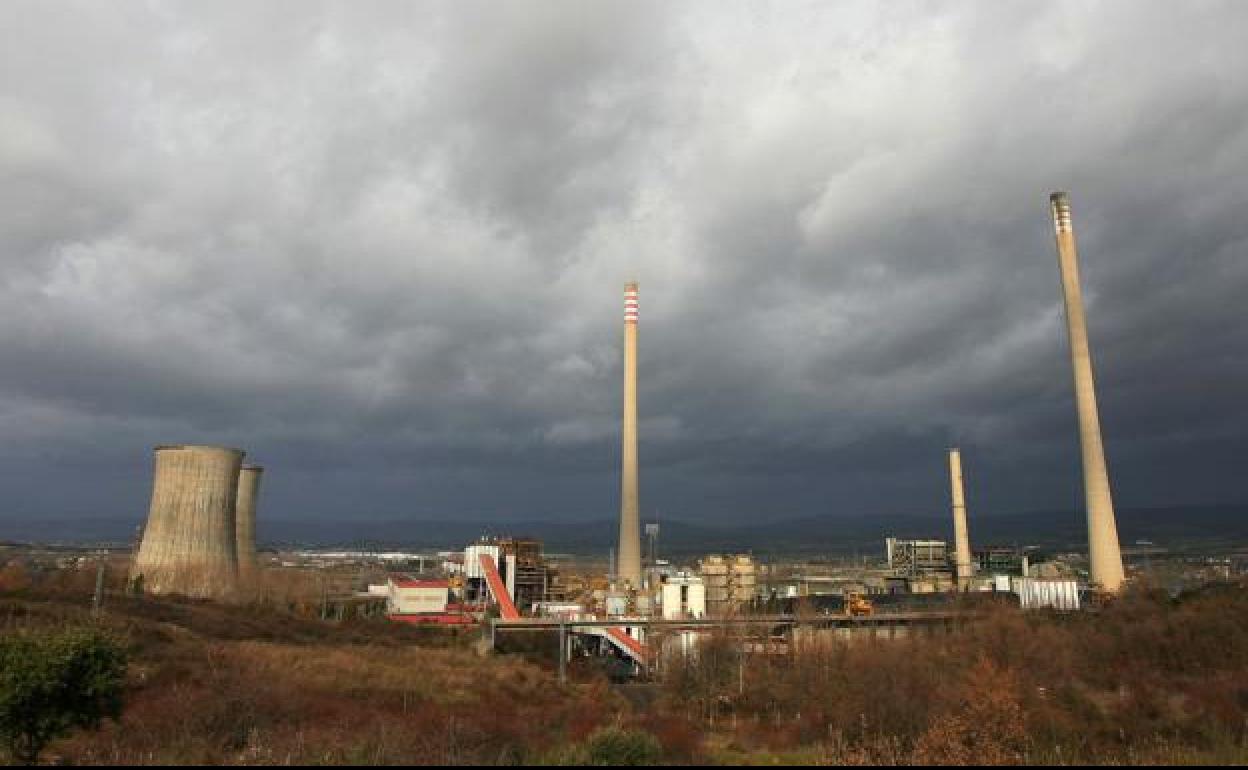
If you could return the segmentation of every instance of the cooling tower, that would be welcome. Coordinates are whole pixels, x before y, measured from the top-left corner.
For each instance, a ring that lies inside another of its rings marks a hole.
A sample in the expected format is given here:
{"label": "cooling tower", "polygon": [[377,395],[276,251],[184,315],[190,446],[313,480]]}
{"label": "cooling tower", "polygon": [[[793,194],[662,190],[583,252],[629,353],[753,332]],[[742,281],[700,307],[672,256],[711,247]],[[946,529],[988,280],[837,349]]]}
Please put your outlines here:
{"label": "cooling tower", "polygon": [[133,568],[136,577],[142,575],[143,590],[156,594],[177,593],[200,598],[219,598],[231,592],[236,586],[238,568],[235,527],[235,509],[243,451],[213,446],[163,446],[155,448],[155,477],[147,525]]}
{"label": "cooling tower", "polygon": [[1091,584],[1108,593],[1117,593],[1125,579],[1102,441],[1087,331],[1078,270],[1077,253],[1069,200],[1065,193],[1055,192],[1050,197],[1064,298],[1072,364],[1081,448],[1088,526],[1090,577]]}
{"label": "cooling tower", "polygon": [[973,575],[964,493],[960,449],[951,448],[948,454],[955,539],[955,565],[958,590],[967,590]]}
{"label": "cooling tower", "polygon": [[638,286],[635,282],[625,285],[625,333],[622,441],[621,506],[618,559],[618,575],[624,588],[642,589],[641,544],[639,517],[637,415],[637,354]]}
{"label": "cooling tower", "polygon": [[256,568],[255,550],[255,523],[256,507],[263,468],[255,465],[244,465],[240,470],[236,503],[235,529],[236,533],[236,550],[240,576],[246,577]]}

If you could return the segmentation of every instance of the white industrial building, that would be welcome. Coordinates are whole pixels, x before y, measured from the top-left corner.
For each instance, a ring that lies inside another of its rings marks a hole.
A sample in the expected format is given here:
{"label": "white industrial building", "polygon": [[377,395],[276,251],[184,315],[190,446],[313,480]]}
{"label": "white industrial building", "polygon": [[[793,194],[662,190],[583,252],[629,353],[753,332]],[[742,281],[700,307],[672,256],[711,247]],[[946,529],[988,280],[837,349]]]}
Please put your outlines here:
{"label": "white industrial building", "polygon": [[390,578],[387,583],[387,613],[391,615],[432,615],[445,613],[449,600],[450,586],[447,580],[419,580]]}
{"label": "white industrial building", "polygon": [[1071,611],[1080,609],[1080,599],[1077,582],[1073,580],[1051,580],[1035,578],[1020,578],[1016,577],[1011,579],[1014,591],[1019,597],[1022,609],[1051,609]]}
{"label": "white industrial building", "polygon": [[705,585],[700,578],[683,573],[679,573],[668,578],[661,588],[660,597],[662,617],[668,620],[691,619],[703,618],[706,613],[706,596]]}

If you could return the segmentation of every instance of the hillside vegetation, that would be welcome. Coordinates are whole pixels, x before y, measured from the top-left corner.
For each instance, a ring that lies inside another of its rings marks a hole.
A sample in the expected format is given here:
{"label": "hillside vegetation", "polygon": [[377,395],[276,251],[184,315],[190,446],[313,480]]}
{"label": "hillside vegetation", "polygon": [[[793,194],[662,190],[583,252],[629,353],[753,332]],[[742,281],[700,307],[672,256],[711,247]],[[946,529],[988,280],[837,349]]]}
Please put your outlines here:
{"label": "hillside vegetation", "polygon": [[245,606],[113,597],[93,620],[87,592],[78,587],[25,585],[0,592],[0,626],[6,634],[28,629],[96,628],[121,640],[130,661],[121,717],[51,744],[44,758],[75,764],[295,764],[736,763],[756,764],[981,763],[1244,763],[1248,711],[1248,591],[1237,585],[1213,586],[1174,600],[1141,587],[1103,611],[1066,616],[1029,615],[1003,607],[949,634],[847,645],[811,642],[782,655],[740,657],[740,645],[725,637],[708,638],[698,659],[668,667],[661,683],[616,688],[590,669],[562,687],[547,665],[512,656],[482,656],[475,650],[476,633],[459,635],[365,620],[334,624],[261,603]]}

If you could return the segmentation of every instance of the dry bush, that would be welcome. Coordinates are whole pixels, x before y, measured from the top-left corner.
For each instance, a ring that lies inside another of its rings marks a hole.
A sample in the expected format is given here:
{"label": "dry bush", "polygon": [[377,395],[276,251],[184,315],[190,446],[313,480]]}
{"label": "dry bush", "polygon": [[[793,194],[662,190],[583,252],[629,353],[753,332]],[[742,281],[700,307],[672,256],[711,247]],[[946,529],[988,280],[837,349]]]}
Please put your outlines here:
{"label": "dry bush", "polygon": [[[692,658],[667,662],[660,698],[626,702],[600,678],[560,687],[552,672],[514,657],[479,658],[466,648],[465,637],[382,622],[325,623],[279,601],[232,605],[174,599],[109,597],[99,624],[127,639],[132,661],[126,710],[119,725],[54,746],[63,761],[77,763],[339,763],[366,764],[584,762],[588,736],[609,724],[654,735],[666,761],[696,763],[718,759],[762,764],[780,761],[854,764],[1053,762],[1057,763],[1244,762],[1248,711],[1248,593],[1240,587],[1216,587],[1172,599],[1143,588],[1096,612],[1047,615],[993,607],[951,633],[849,643],[806,641],[792,645],[787,655],[744,653],[739,635],[712,634]],[[29,590],[0,599],[0,629],[90,623],[89,595],[68,578],[53,596],[38,578]]]}
{"label": "dry bush", "polygon": [[16,561],[11,561],[0,568],[0,593],[19,593],[27,591],[33,584],[29,570],[22,564]]}
{"label": "dry bush", "polygon": [[1074,614],[1026,613],[1006,606],[985,607],[974,620],[948,634],[897,640],[793,644],[789,657],[751,656],[741,661],[739,649],[711,647],[711,654],[668,667],[667,708],[703,721],[704,728],[731,733],[730,745],[774,759],[808,747],[818,756],[839,764],[915,762],[1005,764],[1031,760],[1118,763],[1169,757],[1247,759],[1248,691],[1248,594],[1242,586],[1220,585],[1172,599],[1148,586],[1139,586],[1101,610]]}
{"label": "dry bush", "polygon": [[1017,676],[986,659],[980,659],[966,674],[953,711],[938,716],[916,742],[912,758],[917,764],[934,765],[1001,765],[1020,764],[1024,759],[1028,741]]}

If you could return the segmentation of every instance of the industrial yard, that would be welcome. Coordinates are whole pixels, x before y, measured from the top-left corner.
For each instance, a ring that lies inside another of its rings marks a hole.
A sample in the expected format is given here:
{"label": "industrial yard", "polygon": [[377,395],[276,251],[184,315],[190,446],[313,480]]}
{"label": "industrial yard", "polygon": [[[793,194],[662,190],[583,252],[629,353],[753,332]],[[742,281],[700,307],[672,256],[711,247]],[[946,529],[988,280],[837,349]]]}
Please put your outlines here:
{"label": "industrial yard", "polygon": [[[643,549],[640,491],[638,380],[639,374],[640,283],[631,280],[623,286],[623,317],[618,536],[605,571],[569,569],[546,557],[541,540],[517,535],[484,536],[460,550],[413,554],[345,552],[305,553],[261,562],[257,555],[256,526],[262,503],[259,466],[243,464],[245,450],[209,445],[163,445],[155,447],[151,504],[125,579],[128,594],[181,596],[236,603],[267,593],[266,577],[288,567],[313,567],[322,620],[378,616],[403,624],[480,628],[484,646],[490,652],[501,650],[499,635],[556,633],[559,677],[577,656],[612,660],[616,679],[648,680],[660,672],[699,657],[712,635],[753,625],[752,637],[738,643],[782,655],[814,640],[828,643],[884,634],[890,638],[951,630],[985,604],[1005,603],[1027,611],[1096,609],[1115,601],[1128,583],[1102,440],[1069,194],[1056,191],[1049,196],[1073,377],[1087,529],[1087,555],[1064,559],[1025,548],[979,544],[972,533],[961,449],[946,449],[952,539],[886,537],[883,561],[812,574],[785,564],[758,565],[751,553],[710,553],[686,565],[659,558],[660,522],[646,523]],[[415,574],[391,570],[398,561],[416,562]],[[354,576],[332,567],[358,568]]]}

